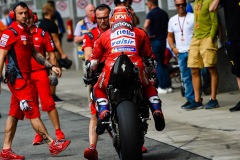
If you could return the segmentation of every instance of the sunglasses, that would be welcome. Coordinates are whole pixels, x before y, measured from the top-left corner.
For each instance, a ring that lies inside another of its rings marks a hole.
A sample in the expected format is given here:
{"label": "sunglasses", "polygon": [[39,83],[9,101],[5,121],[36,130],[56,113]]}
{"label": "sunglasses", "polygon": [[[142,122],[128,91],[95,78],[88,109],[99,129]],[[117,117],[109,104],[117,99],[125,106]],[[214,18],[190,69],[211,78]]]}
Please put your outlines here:
{"label": "sunglasses", "polygon": [[182,3],[180,4],[176,4],[177,7],[183,6],[181,7],[186,7],[188,5],[186,3]]}

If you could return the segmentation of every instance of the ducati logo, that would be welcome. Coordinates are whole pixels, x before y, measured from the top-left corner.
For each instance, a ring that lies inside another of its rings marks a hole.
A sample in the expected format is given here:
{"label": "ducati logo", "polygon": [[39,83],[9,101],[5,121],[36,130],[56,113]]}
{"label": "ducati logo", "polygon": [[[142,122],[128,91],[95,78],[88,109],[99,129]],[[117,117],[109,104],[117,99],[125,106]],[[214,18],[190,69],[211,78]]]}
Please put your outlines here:
{"label": "ducati logo", "polygon": [[123,63],[121,67],[123,71],[124,73],[126,69],[126,65],[124,64]]}
{"label": "ducati logo", "polygon": [[126,15],[118,14],[116,16],[115,14],[115,19],[126,19],[127,18]]}

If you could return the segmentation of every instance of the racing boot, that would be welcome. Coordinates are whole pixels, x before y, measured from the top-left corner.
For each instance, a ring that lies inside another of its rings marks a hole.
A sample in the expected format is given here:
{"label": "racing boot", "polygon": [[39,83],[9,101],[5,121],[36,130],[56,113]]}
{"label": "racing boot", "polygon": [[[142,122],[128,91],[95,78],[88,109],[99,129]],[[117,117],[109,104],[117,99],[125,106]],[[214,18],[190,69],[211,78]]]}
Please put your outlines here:
{"label": "racing boot", "polygon": [[106,123],[104,123],[109,121],[110,115],[109,109],[108,100],[104,98],[100,98],[96,100],[98,107],[98,119],[96,131],[97,134],[100,135],[104,133],[105,129],[107,129],[107,128],[109,124]]}
{"label": "racing boot", "polygon": [[165,127],[165,122],[163,114],[161,108],[161,101],[158,96],[153,96],[149,98],[150,103],[151,105],[150,104],[150,108],[152,112],[152,113],[155,123],[155,127],[157,131],[162,131]]}

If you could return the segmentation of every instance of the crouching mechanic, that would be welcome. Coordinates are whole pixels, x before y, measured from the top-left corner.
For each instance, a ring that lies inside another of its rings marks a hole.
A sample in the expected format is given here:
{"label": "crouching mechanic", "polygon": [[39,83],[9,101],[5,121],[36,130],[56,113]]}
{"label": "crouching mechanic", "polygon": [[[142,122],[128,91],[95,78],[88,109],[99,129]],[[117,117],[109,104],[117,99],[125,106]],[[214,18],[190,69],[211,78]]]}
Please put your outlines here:
{"label": "crouching mechanic", "polygon": [[[93,22],[97,22],[97,27],[93,28],[90,32],[84,35],[83,42],[82,50],[84,51],[85,59],[86,60],[88,60],[93,51],[95,42],[101,34],[102,33],[110,28],[109,21],[109,14],[111,10],[109,6],[105,4],[100,4],[100,5],[96,7],[94,15]],[[97,160],[98,158],[98,153],[96,149],[97,142],[98,138],[98,134],[96,133],[97,119],[96,112],[97,114],[94,101],[90,98],[89,104],[91,111],[91,117],[89,125],[89,139],[90,147],[86,148],[84,151],[84,157],[89,160]],[[100,62],[101,63],[98,67],[99,73],[101,73],[103,62],[106,58],[106,53],[102,58]],[[84,82],[87,84],[91,83],[90,88],[91,92],[92,91],[92,87],[96,82],[96,80],[89,82]]]}
{"label": "crouching mechanic", "polygon": [[[14,4],[10,15],[13,21],[9,28],[5,30],[1,36],[0,47],[0,75],[2,75],[3,65],[5,59],[6,67],[6,76],[5,80],[12,94],[11,98],[9,114],[6,123],[4,141],[3,148],[0,154],[0,159],[13,159],[24,160],[25,157],[17,154],[12,151],[11,147],[12,143],[17,127],[18,120],[23,120],[25,117],[30,120],[31,124],[35,131],[39,133],[47,144],[48,144],[51,155],[54,156],[58,154],[67,148],[71,141],[69,140],[60,140],[62,141],[53,140],[48,133],[40,117],[39,108],[33,96],[32,88],[30,83],[31,77],[31,58],[33,57],[40,63],[54,72],[59,76],[61,75],[61,70],[50,63],[42,56],[42,54],[37,52],[33,45],[32,38],[27,25],[29,14],[30,14],[29,9],[26,3],[20,1]],[[1,85],[0,88],[1,91]]]}
{"label": "crouching mechanic", "polygon": [[[53,72],[51,72],[50,79],[50,83],[49,85],[48,69],[44,66],[40,64],[33,58],[32,58],[31,62],[32,66],[31,77],[31,83],[34,93],[34,97],[36,102],[38,102],[38,98],[40,99],[41,105],[42,110],[48,112],[48,115],[55,129],[56,138],[59,140],[64,139],[65,137],[64,133],[61,131],[59,118],[57,109],[56,109],[54,100],[52,96],[51,97],[50,84],[55,87],[58,83],[58,80],[57,75]],[[57,65],[57,62],[55,54],[55,48],[50,36],[48,33],[44,31],[40,28],[36,27],[35,23],[37,23],[38,19],[37,15],[34,13],[30,19],[29,22],[30,31],[32,35],[33,41],[33,43],[37,51],[41,53],[45,58],[46,55],[45,51],[46,52],[47,50],[50,60],[51,64],[56,65]],[[33,141],[33,145],[35,145],[42,144],[43,140],[40,134],[38,133],[37,132]]]}
{"label": "crouching mechanic", "polygon": [[[161,131],[165,128],[165,122],[163,114],[161,108],[161,101],[158,96],[157,92],[155,88],[149,80],[147,76],[146,69],[142,57],[145,59],[151,58],[153,55],[150,44],[149,40],[146,33],[141,29],[133,27],[132,20],[132,15],[130,11],[125,7],[116,7],[110,14],[110,29],[101,34],[101,35],[96,42],[93,52],[90,59],[86,63],[86,68],[88,68],[92,71],[94,71],[101,59],[105,52],[108,56],[105,61],[105,65],[101,74],[97,82],[94,86],[94,92],[96,99],[96,103],[98,106],[99,116],[100,122],[109,121],[110,115],[108,102],[106,90],[108,83],[112,67],[118,56],[124,52],[124,54],[128,55],[131,60],[140,70],[140,80],[143,88],[143,92],[149,100],[151,104],[150,108],[152,112],[155,122],[155,126],[156,130]],[[97,131],[99,134],[103,133],[106,127],[106,124],[98,123],[97,127]]]}

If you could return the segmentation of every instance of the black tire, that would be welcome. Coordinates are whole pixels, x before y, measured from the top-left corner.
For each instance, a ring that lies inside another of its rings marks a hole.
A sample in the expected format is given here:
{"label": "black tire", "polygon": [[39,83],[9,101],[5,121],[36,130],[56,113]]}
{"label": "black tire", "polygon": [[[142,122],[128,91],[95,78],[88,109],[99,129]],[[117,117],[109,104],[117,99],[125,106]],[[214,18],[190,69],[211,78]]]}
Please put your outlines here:
{"label": "black tire", "polygon": [[119,156],[121,160],[142,160],[142,156],[141,147],[142,147],[141,140],[140,123],[137,106],[132,102],[128,100],[125,100],[120,103],[117,107],[117,112],[119,129],[120,141],[120,145]]}

